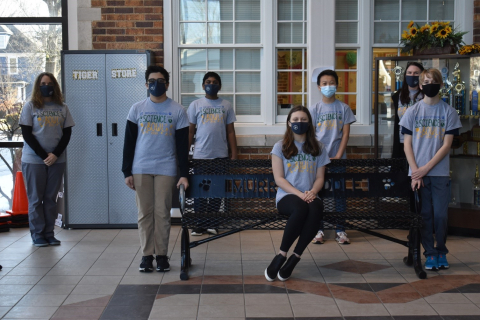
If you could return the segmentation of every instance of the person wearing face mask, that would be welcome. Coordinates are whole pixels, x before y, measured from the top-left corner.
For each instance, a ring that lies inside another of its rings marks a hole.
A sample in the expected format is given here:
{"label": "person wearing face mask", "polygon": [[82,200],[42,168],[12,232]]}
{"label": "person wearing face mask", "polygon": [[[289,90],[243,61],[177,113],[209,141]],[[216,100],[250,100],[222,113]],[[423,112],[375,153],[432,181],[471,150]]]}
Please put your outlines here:
{"label": "person wearing face mask", "polygon": [[[153,261],[155,256],[157,272],[165,272],[171,270],[167,255],[171,223],[170,211],[172,206],[173,188],[182,185],[188,189],[188,119],[184,108],[166,95],[169,85],[169,74],[164,68],[157,66],[149,66],[145,73],[146,87],[150,94],[147,98],[134,104],[128,114],[125,135],[122,170],[124,174],[126,185],[136,192],[136,202],[138,210],[138,227],[140,239],[142,258],[139,268],[140,272],[153,272]],[[181,177],[177,182],[177,159]]]}
{"label": "person wearing face mask", "polygon": [[[317,85],[322,94],[322,100],[309,108],[315,130],[316,137],[325,147],[329,155],[330,159],[346,159],[346,147],[348,142],[350,130],[350,125],[356,121],[354,114],[348,105],[336,99],[335,94],[338,83],[338,76],[336,72],[332,70],[324,70],[317,76]],[[349,244],[350,241],[342,225],[336,225],[336,241],[340,244]],[[316,244],[324,244],[324,227],[322,222],[320,229],[312,242]],[[339,199],[335,204],[337,212],[345,211],[346,205],[345,200]],[[337,170],[333,166],[331,170]],[[338,168],[339,172],[344,168]]]}
{"label": "person wearing face mask", "polygon": [[54,226],[58,211],[56,198],[61,184],[65,168],[65,156],[64,152],[70,140],[72,128],[75,124],[67,106],[63,102],[63,97],[58,82],[52,73],[44,72],[36,76],[30,101],[26,103],[22,110],[19,121],[24,141],[22,156],[22,171],[25,179],[28,202],[28,208],[29,224],[33,245],[40,247],[51,245],[60,245],[61,241],[54,237]]}
{"label": "person wearing face mask", "polygon": [[[205,97],[196,100],[191,103],[187,111],[190,124],[189,129],[189,146],[191,146],[195,138],[193,154],[193,159],[225,159],[229,158],[229,145],[231,152],[231,159],[237,159],[237,149],[234,125],[236,118],[234,110],[229,101],[221,98],[218,95],[222,85],[220,76],[214,72],[207,72],[204,76],[202,82],[202,87],[205,92]],[[199,236],[206,232],[214,235],[218,233],[218,229],[212,227],[207,229],[199,227],[193,230],[191,236]],[[200,205],[196,204],[194,207],[196,212],[207,205],[208,199],[199,199]]]}
{"label": "person wearing face mask", "polygon": [[399,123],[408,108],[425,97],[419,88],[419,75],[424,69],[423,65],[417,62],[409,62],[406,67],[401,89],[395,92],[392,97],[395,113],[394,134],[393,141],[392,158],[405,158],[404,147],[404,136],[401,132],[401,128]]}
{"label": "person wearing face mask", "polygon": [[421,232],[422,244],[424,248],[424,254],[426,258],[425,269],[430,270],[450,268],[446,257],[448,251],[446,244],[448,213],[448,206],[450,197],[449,154],[454,135],[458,135],[462,126],[457,111],[439,98],[439,91],[443,84],[440,71],[433,68],[422,71],[419,78],[420,88],[425,96],[423,100],[408,108],[401,120],[402,132],[405,136],[404,143],[405,154],[410,167],[409,174],[412,180],[411,184],[412,190],[419,189],[421,197],[421,214],[423,221]]}
{"label": "person wearing face mask", "polygon": [[[289,216],[282,239],[279,251],[265,271],[265,276],[268,281],[273,281],[277,278],[282,281],[288,280],[307,246],[315,235],[319,227],[323,212],[323,204],[318,194],[323,187],[324,181],[325,166],[330,162],[329,156],[323,144],[315,138],[315,131],[309,110],[303,106],[296,106],[291,109],[287,117],[286,130],[283,139],[275,144],[272,150],[272,169],[276,185],[278,186],[276,197],[276,203],[278,211],[281,215]],[[299,238],[291,256],[287,259],[287,253],[297,238]]]}

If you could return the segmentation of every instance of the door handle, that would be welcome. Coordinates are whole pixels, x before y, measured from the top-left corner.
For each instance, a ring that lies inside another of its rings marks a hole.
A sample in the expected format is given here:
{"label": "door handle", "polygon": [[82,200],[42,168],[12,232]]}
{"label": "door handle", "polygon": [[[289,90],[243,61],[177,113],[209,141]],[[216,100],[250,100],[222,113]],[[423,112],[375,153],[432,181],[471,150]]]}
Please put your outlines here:
{"label": "door handle", "polygon": [[102,123],[97,123],[97,136],[101,136],[103,135],[102,132],[103,131],[102,128]]}
{"label": "door handle", "polygon": [[117,125],[117,123],[112,123],[112,136],[118,136]]}

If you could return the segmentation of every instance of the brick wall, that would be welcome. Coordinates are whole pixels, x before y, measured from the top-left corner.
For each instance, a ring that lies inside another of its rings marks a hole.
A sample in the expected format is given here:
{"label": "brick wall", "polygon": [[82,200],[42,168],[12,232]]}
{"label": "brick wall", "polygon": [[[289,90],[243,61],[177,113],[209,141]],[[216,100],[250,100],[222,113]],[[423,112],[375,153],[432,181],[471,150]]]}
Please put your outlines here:
{"label": "brick wall", "polygon": [[474,18],[473,35],[473,39],[474,43],[480,43],[480,0],[475,0],[474,3]]}
{"label": "brick wall", "polygon": [[91,0],[91,4],[92,8],[101,8],[101,21],[92,21],[92,48],[100,50],[105,49],[115,50],[126,49],[151,50],[155,55],[155,60],[156,64],[163,65],[163,0],[126,0],[120,1],[98,0]]}
{"label": "brick wall", "polygon": [[[270,159],[271,157],[270,153],[273,147],[238,147],[238,159]],[[374,158],[374,147],[347,147],[347,158],[352,159],[367,159]]]}

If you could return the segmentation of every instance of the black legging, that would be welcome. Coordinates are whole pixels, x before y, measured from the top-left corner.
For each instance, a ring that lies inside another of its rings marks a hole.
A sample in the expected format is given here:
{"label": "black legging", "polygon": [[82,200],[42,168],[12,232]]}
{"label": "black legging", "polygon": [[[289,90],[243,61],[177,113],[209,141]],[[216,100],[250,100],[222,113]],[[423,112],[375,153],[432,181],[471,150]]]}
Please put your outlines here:
{"label": "black legging", "polygon": [[295,195],[289,194],[284,197],[278,202],[277,207],[280,214],[289,216],[282,239],[280,250],[287,252],[298,237],[299,239],[293,253],[301,255],[316,234],[319,228],[323,213],[323,204],[321,200],[317,198],[308,203]]}

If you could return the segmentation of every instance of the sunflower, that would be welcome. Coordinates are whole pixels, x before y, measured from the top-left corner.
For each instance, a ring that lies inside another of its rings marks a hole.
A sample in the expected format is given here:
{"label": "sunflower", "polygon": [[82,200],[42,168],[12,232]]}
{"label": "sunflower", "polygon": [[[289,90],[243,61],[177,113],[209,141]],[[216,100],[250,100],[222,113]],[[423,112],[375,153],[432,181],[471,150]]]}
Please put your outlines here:
{"label": "sunflower", "polygon": [[425,25],[420,28],[420,32],[423,33],[425,31],[429,31],[430,29],[430,25],[427,24]]}
{"label": "sunflower", "polygon": [[413,28],[410,28],[409,33],[411,36],[411,37],[415,37],[417,35],[418,31],[419,30],[415,27],[411,27]]}
{"label": "sunflower", "polygon": [[443,29],[447,31],[447,35],[448,34],[452,33],[452,28],[449,26],[447,26]]}
{"label": "sunflower", "polygon": [[411,37],[409,33],[405,30],[404,30],[402,34],[402,39],[407,39],[408,41]]}
{"label": "sunflower", "polygon": [[411,22],[407,25],[408,30],[409,29],[413,26],[414,22],[413,21],[409,21]]}
{"label": "sunflower", "polygon": [[446,38],[448,35],[447,31],[444,29],[440,30],[439,32],[437,32],[435,36],[438,38],[445,39],[446,39]]}
{"label": "sunflower", "polygon": [[436,32],[438,30],[439,26],[437,23],[433,23],[435,24],[432,24],[430,28],[430,32],[431,34]]}

